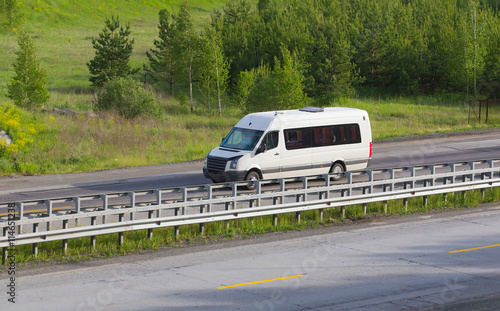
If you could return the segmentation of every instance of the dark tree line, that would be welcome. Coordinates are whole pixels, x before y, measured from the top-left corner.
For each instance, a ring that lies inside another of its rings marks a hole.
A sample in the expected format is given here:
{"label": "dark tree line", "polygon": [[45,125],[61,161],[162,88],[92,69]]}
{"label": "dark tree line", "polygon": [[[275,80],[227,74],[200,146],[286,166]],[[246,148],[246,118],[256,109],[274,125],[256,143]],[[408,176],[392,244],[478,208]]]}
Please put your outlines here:
{"label": "dark tree line", "polygon": [[274,57],[279,57],[279,46],[283,44],[296,55],[305,78],[304,90],[311,98],[353,94],[353,87],[378,87],[402,94],[431,93],[443,91],[478,93],[478,84],[487,77],[498,80],[500,73],[497,69],[500,62],[498,9],[496,1],[404,0],[318,0],[284,1],[261,0],[254,11],[245,0],[239,0],[229,4],[214,16],[222,34],[225,55],[231,60],[230,80],[233,84],[240,72],[258,67],[262,62],[274,67]]}
{"label": "dark tree line", "polygon": [[500,76],[500,27],[497,2],[484,0],[261,0],[254,8],[245,0],[228,1],[223,9],[212,14],[210,23],[203,26],[203,31],[197,31],[185,1],[178,12],[159,11],[159,38],[153,42],[154,46],[147,54],[149,63],[143,68],[151,81],[173,93],[180,86],[188,86],[193,111],[193,87],[199,89],[209,103],[217,99],[220,114],[221,99],[227,91],[232,103],[243,106],[248,110],[283,109],[299,106],[312,99],[319,105],[326,104],[333,98],[353,95],[357,91],[372,91],[405,95],[445,92],[458,92],[476,96],[498,97]]}

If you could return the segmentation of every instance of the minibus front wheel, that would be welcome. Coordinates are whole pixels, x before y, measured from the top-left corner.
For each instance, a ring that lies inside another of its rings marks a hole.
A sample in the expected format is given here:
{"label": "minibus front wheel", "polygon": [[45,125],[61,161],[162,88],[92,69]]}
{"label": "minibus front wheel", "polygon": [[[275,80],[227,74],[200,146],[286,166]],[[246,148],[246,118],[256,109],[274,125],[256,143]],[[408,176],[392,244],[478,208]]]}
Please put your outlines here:
{"label": "minibus front wheel", "polygon": [[339,180],[343,177],[343,173],[345,172],[345,168],[343,164],[340,162],[335,162],[332,166],[329,173],[334,175],[331,176],[334,181],[338,181]]}
{"label": "minibus front wheel", "polygon": [[256,185],[255,181],[256,181],[262,178],[261,177],[258,171],[252,170],[248,172],[245,177],[245,181],[248,181],[247,188],[249,190],[254,190],[256,189]]}

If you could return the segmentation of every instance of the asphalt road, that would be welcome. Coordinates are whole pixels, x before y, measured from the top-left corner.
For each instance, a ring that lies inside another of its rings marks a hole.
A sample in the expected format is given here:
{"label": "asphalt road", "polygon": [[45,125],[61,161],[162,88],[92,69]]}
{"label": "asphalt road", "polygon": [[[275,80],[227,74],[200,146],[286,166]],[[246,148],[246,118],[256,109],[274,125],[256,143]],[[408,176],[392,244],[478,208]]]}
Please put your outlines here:
{"label": "asphalt road", "polygon": [[[16,305],[8,303],[5,293],[0,301],[1,310],[257,310],[499,310],[500,274],[499,258],[500,206],[490,206],[466,210],[402,217],[380,217],[365,222],[298,232],[270,234],[246,239],[180,249],[165,249],[155,252],[95,261],[57,265],[42,264],[28,269],[18,268],[16,276]],[[9,282],[4,272],[0,278],[0,284],[5,285]]]}

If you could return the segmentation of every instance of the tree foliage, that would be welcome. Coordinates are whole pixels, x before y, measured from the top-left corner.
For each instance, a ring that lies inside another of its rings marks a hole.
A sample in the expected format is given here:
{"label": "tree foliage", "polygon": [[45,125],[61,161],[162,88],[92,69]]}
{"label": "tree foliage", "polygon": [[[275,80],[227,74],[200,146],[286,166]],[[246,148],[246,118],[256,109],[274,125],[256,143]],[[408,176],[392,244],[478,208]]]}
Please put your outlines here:
{"label": "tree foliage", "polygon": [[101,86],[107,81],[119,77],[125,77],[138,71],[138,69],[132,70],[129,64],[129,59],[132,53],[134,40],[129,40],[128,36],[131,32],[129,23],[126,27],[120,26],[119,18],[112,16],[111,20],[106,19],[104,28],[97,38],[92,39],[92,44],[95,51],[95,57],[87,63],[91,75],[89,80],[93,86]]}
{"label": "tree foliage", "polygon": [[173,95],[173,89],[175,81],[174,76],[177,66],[175,59],[175,54],[173,50],[174,46],[174,26],[171,14],[165,8],[159,12],[159,23],[158,27],[159,33],[159,38],[155,39],[153,43],[155,47],[146,53],[149,61],[149,67],[145,68],[150,77],[156,82],[164,82],[168,83],[171,95]]}
{"label": "tree foliage", "polygon": [[25,32],[20,32],[18,39],[19,49],[14,52],[18,56],[13,64],[15,74],[8,85],[8,95],[14,102],[18,106],[28,109],[32,109],[40,107],[49,100],[50,95],[46,88],[47,81],[47,77],[45,72],[41,66],[36,54],[36,49],[30,36]]}
{"label": "tree foliage", "polygon": [[3,30],[14,29],[20,26],[21,22],[22,22],[22,18],[19,7],[19,2],[16,0],[4,0],[0,2],[0,31]]}
{"label": "tree foliage", "polygon": [[274,68],[274,60],[279,57],[281,44],[286,45],[300,60],[301,71],[305,78],[304,83],[306,94],[318,99],[353,95],[355,88],[378,88],[395,93],[406,94],[447,92],[477,92],[481,90],[478,85],[500,61],[494,54],[499,39],[489,31],[499,24],[498,9],[491,1],[482,0],[459,1],[437,0],[333,0],[329,1],[315,0],[294,1],[290,0],[260,0],[254,10],[246,0],[232,1],[212,18],[220,29],[225,54],[230,60],[230,85],[235,86],[241,72],[248,72],[264,63]]}
{"label": "tree foliage", "polygon": [[221,113],[222,106],[221,103],[221,98],[225,93],[227,88],[229,75],[229,63],[223,52],[222,41],[220,34],[215,28],[208,26],[204,28],[204,33],[201,39],[200,68],[200,81],[210,107],[211,105],[212,98],[216,98],[219,116]]}
{"label": "tree foliage", "polygon": [[175,22],[173,27],[174,37],[173,43],[174,61],[177,66],[175,73],[176,80],[189,85],[190,109],[194,112],[193,85],[194,81],[198,79],[201,72],[199,64],[196,59],[199,59],[201,49],[199,36],[195,31],[193,20],[188,5],[186,0],[181,6],[179,13],[175,17]]}
{"label": "tree foliage", "polygon": [[[270,110],[278,110],[291,109],[303,107],[306,103],[306,98],[303,89],[303,84],[304,78],[298,69],[297,63],[292,56],[286,47],[282,46],[280,49],[281,55],[281,60],[276,57],[274,70],[270,71],[265,69],[260,74],[256,74],[250,83],[240,85],[243,95],[248,94],[245,99],[246,107],[247,111]],[[248,79],[245,79],[245,75],[242,75],[241,83],[249,83]]]}
{"label": "tree foliage", "polygon": [[101,91],[97,93],[97,100],[95,110],[99,111],[104,110],[116,110],[122,115],[127,118],[133,118],[142,115],[150,115],[154,116],[158,114],[158,108],[154,98],[151,93],[143,88],[141,83],[128,77],[119,77],[105,82]]}
{"label": "tree foliage", "polygon": [[[186,0],[180,7],[178,12],[159,11],[159,38],[153,42],[154,48],[147,52],[149,65],[146,69],[150,77],[161,86],[169,85],[170,92],[189,87],[190,111],[194,111],[193,88],[200,90],[210,109],[216,97],[219,113],[222,107],[221,100],[226,90],[234,103],[249,111],[271,109],[286,109],[300,106],[310,99],[317,105],[330,105],[333,99],[365,91],[406,95],[426,93],[459,92],[468,94],[494,96],[500,93],[500,82],[500,22],[497,6],[488,0],[300,0],[259,0],[254,7],[246,0],[228,1],[221,11],[214,11],[208,24],[196,29]],[[92,76],[96,83],[114,76],[115,72],[130,73],[130,67],[103,65],[116,59],[128,61],[133,41],[120,50],[125,54],[118,57],[111,53],[96,58],[92,64],[101,69]],[[106,40],[111,40],[117,27],[109,21],[101,36],[102,44],[97,39],[94,43],[97,50],[108,51]],[[121,37],[126,37],[130,32],[127,26]]]}

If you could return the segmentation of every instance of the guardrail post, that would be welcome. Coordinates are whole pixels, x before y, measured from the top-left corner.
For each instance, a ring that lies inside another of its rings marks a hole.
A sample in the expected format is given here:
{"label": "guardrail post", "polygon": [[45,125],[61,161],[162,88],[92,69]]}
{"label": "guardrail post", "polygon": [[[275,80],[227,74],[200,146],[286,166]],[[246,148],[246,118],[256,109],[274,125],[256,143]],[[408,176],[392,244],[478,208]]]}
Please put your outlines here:
{"label": "guardrail post", "polygon": [[[179,230],[180,226],[176,225],[178,226],[174,226],[174,238],[177,239],[178,239],[179,234]],[[179,209],[181,208],[175,208],[174,211],[174,216],[178,216],[179,214]]]}
{"label": "guardrail post", "polygon": [[18,209],[18,220],[23,220],[24,216],[24,203],[22,202],[17,202],[16,205]]}
{"label": "guardrail post", "polygon": [[[51,200],[47,200],[43,201],[45,202],[47,210],[47,216],[50,217],[52,215],[53,203]],[[46,225],[47,227],[47,229],[45,230],[50,231],[51,229],[51,223],[49,220]]]}
{"label": "guardrail post", "polygon": [[[443,193],[443,202],[446,203],[447,201],[447,194],[449,193]],[[449,178],[445,177],[443,179],[443,185],[447,185],[448,179]]]}
{"label": "guardrail post", "polygon": [[262,190],[262,186],[260,182],[260,181],[257,180],[256,189],[256,193],[258,194],[258,198],[256,202],[257,206],[261,206],[261,198]]}
{"label": "guardrail post", "polygon": [[[425,196],[423,196],[423,203],[424,207],[427,207],[428,203],[428,198],[425,194]],[[427,180],[424,180],[423,183],[423,187],[426,188],[427,186]]]}
{"label": "guardrail post", "polygon": [[272,217],[272,222],[273,226],[277,226],[278,219],[278,215],[277,214],[273,214]]}
{"label": "guardrail post", "polygon": [[352,177],[352,173],[350,172],[347,172],[343,174],[346,174],[347,179],[347,183],[349,186],[348,191],[348,195],[349,197],[352,196],[352,181],[353,183]]}
{"label": "guardrail post", "polygon": [[[79,197],[74,197],[72,199],[75,205],[75,212],[76,214],[80,213],[81,207],[81,198]],[[78,226],[79,219],[77,218],[75,218],[75,226]]]}
{"label": "guardrail post", "polygon": [[[100,196],[102,200],[102,208],[105,212],[108,208],[108,195],[106,194]],[[105,224],[106,222],[106,217],[104,214],[102,217],[102,224]]]}
{"label": "guardrail post", "polygon": [[[17,202],[16,205],[18,208],[18,220],[23,220],[24,216],[24,203],[22,202]],[[22,229],[20,224],[19,226],[18,224],[17,229],[18,234],[21,234]]]}
{"label": "guardrail post", "polygon": [[[182,187],[178,189],[180,191],[182,196],[181,198],[182,202],[187,202],[188,198],[188,192],[186,187]],[[178,226],[174,226],[174,238],[177,240],[179,238],[180,230],[180,226],[176,225]],[[174,216],[179,216],[180,208],[175,208],[174,211]],[[184,212],[184,208],[183,206],[183,210]],[[181,213],[184,214],[184,213],[185,212]]]}
{"label": "guardrail post", "polygon": [[[279,200],[280,204],[284,204],[284,198],[285,186],[285,182],[283,178],[279,178],[278,181],[280,185],[280,189],[279,192],[280,196],[274,197],[273,198],[273,205],[276,205],[278,200]],[[274,226],[277,226],[278,219],[278,215],[277,214],[273,214],[273,219],[272,221]]]}
{"label": "guardrail post", "polygon": [[[384,209],[384,213],[387,214],[388,210],[388,201],[383,201]],[[384,185],[383,187],[383,191],[385,194],[386,190],[387,185]]]}
{"label": "guardrail post", "polygon": [[[489,168],[492,169],[494,168],[494,165],[493,160],[488,160],[487,163],[489,164]],[[489,175],[490,175],[489,178],[492,179],[493,179],[494,175],[492,170]]]}
{"label": "guardrail post", "polygon": [[[204,235],[204,233],[205,223],[200,223],[199,226],[199,233],[200,235]],[[200,205],[200,214],[204,213],[205,205],[201,204],[203,205]]]}
{"label": "guardrail post", "polygon": [[[32,252],[34,257],[36,258],[38,255],[38,243],[33,243],[32,246]],[[33,226],[33,233],[37,233],[38,231],[38,225],[39,225],[38,223],[34,223]]]}
{"label": "guardrail post", "polygon": [[[363,203],[362,205],[364,214],[365,216],[367,213],[367,203]],[[366,187],[363,187],[362,190],[362,194],[365,195],[366,193]]]}
{"label": "guardrail post", "polygon": [[[90,239],[92,249],[94,250],[96,246],[96,236],[94,235],[95,236],[91,236]],[[96,216],[92,216],[91,219],[91,226],[95,226],[97,221],[96,222],[97,217]]]}
{"label": "guardrail post", "polygon": [[[341,206],[340,209],[341,211],[341,215],[342,219],[345,219],[346,210],[345,206]],[[341,197],[344,197],[345,195],[345,190],[343,189],[339,192],[341,193]]]}
{"label": "guardrail post", "polygon": [[[404,198],[403,200],[403,204],[405,209],[405,213],[408,209],[408,198]],[[406,182],[404,182],[403,185],[404,190],[406,190],[408,187],[408,183]]]}
{"label": "guardrail post", "polygon": [[[148,230],[147,236],[150,241],[152,241],[153,235],[153,229],[151,228],[149,229]],[[148,219],[149,219],[153,218],[154,212],[154,210],[150,210],[152,211],[148,211]]]}
{"label": "guardrail post", "polygon": [[[308,189],[308,181],[307,177],[301,177],[303,185],[302,188],[303,189],[305,190]],[[304,192],[303,196],[302,194],[303,200],[303,201],[307,201],[308,197],[307,199],[307,192]]]}
{"label": "guardrail post", "polygon": [[[483,188],[480,189],[481,195],[481,200],[484,201],[485,195],[485,189]],[[483,173],[481,173],[481,180],[484,181],[485,179],[485,174]]]}
{"label": "guardrail post", "polygon": [[431,186],[434,186],[435,184],[435,176],[434,178],[435,172],[435,166],[433,165],[429,165],[427,166],[430,171],[430,174],[433,176],[431,180],[430,179],[431,183]]}
{"label": "guardrail post", "polygon": [[328,199],[330,197],[330,193],[328,189],[330,187],[331,183],[331,181],[328,174],[325,174],[324,177],[325,182],[325,186],[327,189],[327,190],[323,192],[326,195],[322,198],[324,199]]}
{"label": "guardrail post", "polygon": [[[210,202],[213,198],[213,192],[212,185],[207,185],[207,198]],[[210,203],[208,203],[207,206],[207,212],[211,212],[212,208],[212,204]]]}
{"label": "guardrail post", "polygon": [[[373,182],[373,172],[372,170],[368,170],[369,171],[366,171],[367,176],[368,174],[368,180],[370,183]],[[373,193],[373,185],[371,185],[370,188],[370,193]]]}
{"label": "guardrail post", "polygon": [[[305,202],[306,200],[306,193],[302,193],[304,194],[297,194],[296,197],[296,202]],[[302,188],[303,189],[307,189],[307,178],[305,177],[301,177],[302,183],[303,183]],[[300,223],[301,217],[301,212],[299,211],[300,212],[296,212],[296,222],[299,223]]]}
{"label": "guardrail post", "polygon": [[[156,197],[156,205],[161,205],[162,203],[162,195],[161,190],[157,189],[153,191]],[[158,208],[156,211],[156,217],[159,218],[161,213],[161,209]]]}
{"label": "guardrail post", "polygon": [[408,169],[410,172],[410,176],[412,179],[411,183],[411,187],[412,189],[415,188],[415,182],[414,177],[416,177],[416,174],[415,167],[409,167]]}
{"label": "guardrail post", "polygon": [[[231,209],[231,208],[234,209],[235,207],[235,202],[233,201],[227,201],[229,202],[225,202],[225,210],[227,211]],[[236,197],[237,191],[237,185],[236,187],[234,182],[229,184],[232,190],[232,197],[233,199]],[[230,222],[226,220],[225,222],[226,228],[226,230],[229,230],[230,226]]]}
{"label": "guardrail post", "polygon": [[[118,235],[118,243],[120,247],[123,245],[124,238],[124,234],[123,232],[119,232]],[[119,216],[119,220],[117,221],[122,222],[124,218],[124,213],[121,213],[117,216]]]}
{"label": "guardrail post", "polygon": [[[130,208],[133,209],[135,208],[136,204],[136,196],[135,192],[128,192],[128,195],[130,199]],[[134,220],[135,216],[133,211],[131,211],[130,214],[130,220]]]}
{"label": "guardrail post", "polygon": [[[67,239],[63,239],[62,242],[62,249],[63,255],[66,255],[67,251],[68,241]],[[68,220],[63,220],[62,225],[62,229],[67,229],[68,227]]]}
{"label": "guardrail post", "polygon": [[[452,173],[456,172],[456,167],[455,163],[451,163],[453,164],[449,164],[450,168],[450,172]],[[455,183],[455,178],[453,175],[450,180],[450,181],[452,184]],[[455,196],[455,192],[452,192],[453,198],[454,200]]]}

